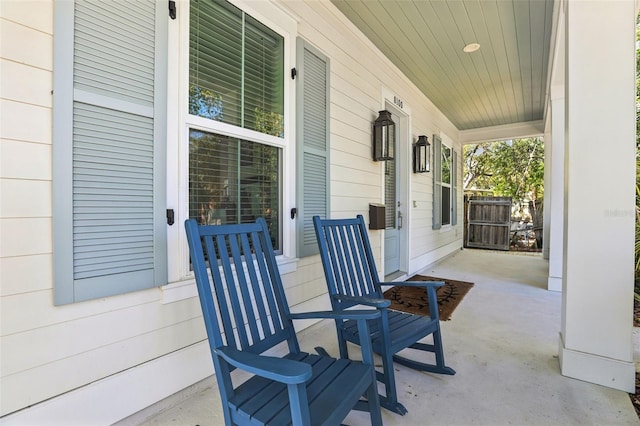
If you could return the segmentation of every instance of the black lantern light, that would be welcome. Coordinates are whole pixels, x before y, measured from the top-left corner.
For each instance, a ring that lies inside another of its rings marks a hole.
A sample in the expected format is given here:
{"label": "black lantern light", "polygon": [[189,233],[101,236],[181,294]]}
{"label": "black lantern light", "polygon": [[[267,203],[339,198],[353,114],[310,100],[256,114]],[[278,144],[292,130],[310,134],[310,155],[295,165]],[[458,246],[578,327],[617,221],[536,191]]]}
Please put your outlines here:
{"label": "black lantern light", "polygon": [[430,144],[427,137],[421,134],[413,147],[413,169],[414,173],[424,173],[430,171]]}
{"label": "black lantern light", "polygon": [[395,124],[391,118],[390,112],[386,110],[379,111],[379,116],[375,121],[373,125],[373,161],[379,161],[392,160],[394,157],[395,131]]}

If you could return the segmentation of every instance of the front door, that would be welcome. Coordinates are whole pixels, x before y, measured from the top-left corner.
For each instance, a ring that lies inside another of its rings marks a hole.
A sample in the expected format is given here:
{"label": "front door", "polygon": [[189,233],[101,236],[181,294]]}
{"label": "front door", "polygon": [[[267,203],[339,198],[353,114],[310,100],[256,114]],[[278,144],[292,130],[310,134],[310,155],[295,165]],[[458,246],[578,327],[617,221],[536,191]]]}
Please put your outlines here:
{"label": "front door", "polygon": [[407,271],[407,232],[403,222],[405,218],[407,199],[408,174],[406,173],[408,165],[409,127],[409,109],[400,107],[386,98],[385,107],[391,114],[396,127],[394,160],[385,161],[384,170],[384,194],[386,218],[384,237],[384,276],[397,275]]}

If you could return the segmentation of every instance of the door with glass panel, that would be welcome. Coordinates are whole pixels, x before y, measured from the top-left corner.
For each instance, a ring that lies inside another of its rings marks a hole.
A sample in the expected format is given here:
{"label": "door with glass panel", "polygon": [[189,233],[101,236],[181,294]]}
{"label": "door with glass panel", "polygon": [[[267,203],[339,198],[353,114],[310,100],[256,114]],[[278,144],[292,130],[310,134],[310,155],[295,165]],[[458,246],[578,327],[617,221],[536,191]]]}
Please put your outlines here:
{"label": "door with glass panel", "polygon": [[388,275],[398,271],[400,268],[400,228],[402,219],[402,215],[397,198],[398,190],[398,180],[396,174],[397,155],[393,160],[389,160],[385,161],[385,174],[384,178],[385,200],[385,227],[384,236],[385,240],[384,253],[384,274]]}
{"label": "door with glass panel", "polygon": [[390,275],[397,276],[407,271],[408,245],[408,229],[405,222],[408,220],[406,207],[409,203],[408,196],[409,161],[408,151],[410,144],[410,111],[407,106],[398,107],[388,97],[384,108],[389,111],[395,124],[395,140],[394,159],[385,161],[384,170],[385,227],[384,234],[384,274],[388,279]]}

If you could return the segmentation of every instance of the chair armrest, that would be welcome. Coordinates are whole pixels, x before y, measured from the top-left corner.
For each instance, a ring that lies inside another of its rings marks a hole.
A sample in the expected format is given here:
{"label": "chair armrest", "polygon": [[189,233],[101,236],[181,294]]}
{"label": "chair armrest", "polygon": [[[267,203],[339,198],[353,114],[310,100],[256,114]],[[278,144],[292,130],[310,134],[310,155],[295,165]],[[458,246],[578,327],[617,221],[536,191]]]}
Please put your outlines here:
{"label": "chair armrest", "polygon": [[290,313],[288,318],[295,319],[323,318],[334,319],[349,319],[357,321],[357,326],[360,339],[360,345],[363,363],[370,365],[374,365],[372,343],[368,320],[380,318],[382,315],[382,311],[377,309],[371,309],[367,310],[351,310],[329,311],[324,311],[297,313]]}
{"label": "chair armrest", "polygon": [[442,287],[445,283],[442,281],[405,281],[403,282],[390,282],[380,283],[381,286],[396,286],[417,287]]}
{"label": "chair armrest", "polygon": [[265,378],[287,384],[296,384],[303,383],[312,377],[312,369],[310,365],[302,362],[286,359],[265,356],[238,350],[227,347],[220,347],[212,350],[233,366]]}
{"label": "chair armrest", "polygon": [[379,311],[375,310],[344,310],[340,311],[321,311],[297,313],[290,313],[289,317],[292,319],[312,319],[316,318],[337,319],[367,320],[379,318],[381,315]]}
{"label": "chair armrest", "polygon": [[436,288],[444,286],[445,283],[442,281],[404,281],[406,282],[390,283],[381,283],[381,285],[389,285],[409,287],[413,287],[424,288],[428,297],[428,301],[430,314],[429,313],[430,318],[434,320],[439,321],[439,314],[437,300]]}
{"label": "chair armrest", "polygon": [[380,308],[385,308],[389,306],[391,302],[386,299],[372,298],[360,296],[361,297],[355,296],[343,295],[339,294],[335,294],[331,296],[333,300],[353,302],[356,304],[358,304]]}

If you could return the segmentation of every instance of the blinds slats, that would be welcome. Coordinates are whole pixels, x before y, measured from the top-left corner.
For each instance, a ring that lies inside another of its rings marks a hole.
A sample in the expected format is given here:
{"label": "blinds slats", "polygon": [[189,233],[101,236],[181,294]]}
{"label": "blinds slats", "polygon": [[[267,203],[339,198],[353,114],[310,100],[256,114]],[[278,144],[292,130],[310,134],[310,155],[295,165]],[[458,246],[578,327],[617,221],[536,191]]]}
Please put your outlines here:
{"label": "blinds slats", "polygon": [[433,134],[433,147],[434,152],[433,154],[434,162],[433,187],[434,187],[433,196],[432,229],[440,229],[442,226],[442,218],[441,214],[442,202],[442,186],[441,182],[442,176],[442,157],[441,153],[442,149],[442,142],[439,136]]}
{"label": "blinds slats", "polygon": [[226,2],[220,1],[194,1],[191,6],[190,76],[190,109],[188,113],[281,137],[283,133],[282,119],[284,111],[283,83],[284,43],[283,38],[250,16]]}
{"label": "blinds slats", "polygon": [[279,221],[280,201],[279,194],[280,154],[278,148],[225,136],[190,130],[189,170],[189,217],[197,219],[199,223],[208,224],[243,223],[255,221],[257,217],[264,217],[269,225],[269,230],[274,242],[274,248],[279,249]]}
{"label": "blinds slats", "polygon": [[452,149],[452,162],[451,179],[452,177],[451,186],[452,197],[451,200],[451,225],[457,225],[457,184],[458,180],[457,176],[458,172],[458,163],[457,152]]}

